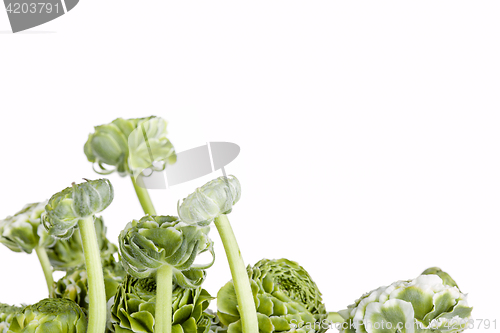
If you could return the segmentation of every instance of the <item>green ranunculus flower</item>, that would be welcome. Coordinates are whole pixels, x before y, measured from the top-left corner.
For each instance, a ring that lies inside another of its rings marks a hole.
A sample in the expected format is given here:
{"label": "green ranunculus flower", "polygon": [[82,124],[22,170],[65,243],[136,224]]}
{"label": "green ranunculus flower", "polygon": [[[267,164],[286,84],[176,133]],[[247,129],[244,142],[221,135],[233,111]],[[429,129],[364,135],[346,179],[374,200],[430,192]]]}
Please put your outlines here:
{"label": "green ranunculus flower", "polygon": [[11,323],[13,318],[20,312],[22,311],[23,307],[11,306],[6,304],[0,303],[0,333],[6,333]]}
{"label": "green ranunculus flower", "polygon": [[[200,286],[204,279],[206,274],[204,270],[212,265],[214,261],[213,242],[208,236],[209,228],[196,225],[189,225],[172,216],[152,216],[146,215],[138,221],[134,220],[119,234],[119,246],[123,264],[128,273],[138,278],[145,278],[155,273],[162,265],[168,265],[172,267],[174,282],[186,288],[194,288]],[[209,250],[213,259],[211,263],[204,265],[194,265],[193,263],[197,255]]]}
{"label": "green ranunculus flower", "polygon": [[89,293],[89,315],[88,328],[90,332],[103,332],[106,326],[106,302],[105,287],[103,279],[102,260],[95,226],[96,214],[107,208],[112,201],[114,196],[113,187],[107,178],[97,180],[88,180],[84,183],[78,184],[73,183],[72,186],[52,196],[45,208],[45,212],[42,216],[42,223],[52,236],[62,239],[69,239],[77,227],[80,232],[88,277]]}
{"label": "green ranunculus flower", "polygon": [[[89,307],[87,271],[86,271],[85,267],[81,267],[68,271],[66,275],[55,284],[54,293],[54,298],[66,298],[75,301],[84,311],[88,311]],[[116,262],[114,258],[111,255],[103,264],[103,272],[106,296],[106,302],[115,295],[119,285],[122,283],[126,275],[126,273],[120,262]]]}
{"label": "green ranunculus flower", "polygon": [[182,203],[178,202],[178,213],[181,219],[186,222],[194,225],[207,226],[213,221],[222,240],[230,268],[235,287],[234,291],[235,295],[233,302],[238,303],[239,313],[241,318],[240,322],[242,326],[241,330],[247,333],[257,333],[262,323],[257,314],[257,310],[252,298],[252,287],[248,278],[243,259],[235,236],[228,219],[227,214],[231,213],[234,204],[239,201],[241,194],[241,185],[237,178],[233,176],[223,176],[209,182],[197,189],[183,200]]}
{"label": "green ranunculus flower", "polygon": [[14,215],[0,221],[0,242],[6,246],[11,250],[15,252],[22,252],[31,253],[38,246],[44,247],[51,246],[55,241],[54,237],[49,236],[47,232],[40,223],[40,218],[45,209],[46,202],[42,202],[40,203],[34,203],[26,205],[23,209]]}
{"label": "green ranunculus flower", "polygon": [[178,213],[180,218],[187,223],[196,223],[209,224],[215,218],[222,214],[229,214],[232,210],[233,205],[239,201],[241,194],[241,184],[235,176],[230,175],[229,177],[220,177],[209,182],[197,189],[182,201],[178,203]]}
{"label": "green ranunculus flower", "polygon": [[52,268],[46,252],[46,247],[53,246],[56,242],[56,238],[52,237],[45,229],[41,222],[41,216],[45,209],[46,201],[39,203],[34,203],[26,205],[23,209],[14,215],[0,221],[0,242],[7,246],[11,250],[15,252],[24,252],[30,254],[35,250],[43,271],[47,284],[49,295],[52,291],[53,283],[52,272]]}
{"label": "green ranunculus flower", "polygon": [[[176,159],[175,149],[167,137],[167,123],[163,118],[152,116],[146,118],[124,119],[118,118],[108,124],[97,126],[95,128],[95,132],[90,135],[84,147],[84,151],[88,160],[94,164],[94,170],[99,173],[104,174],[109,174],[116,170],[121,176],[132,175],[136,175],[145,169],[150,168],[156,170],[163,170],[167,164],[175,163]],[[110,170],[106,169],[106,166],[112,166]]]}
{"label": "green ranunculus flower", "polygon": [[[77,228],[68,240],[59,240],[51,247],[46,249],[49,260],[54,270],[65,271],[72,270],[86,264],[85,263],[85,259],[82,247],[80,232]],[[104,224],[102,217],[95,217],[94,224],[96,231],[97,239],[101,254],[101,259],[107,259],[111,255],[117,252],[117,246],[109,241],[106,236],[106,227]]]}
{"label": "green ranunculus flower", "polygon": [[[111,330],[117,333],[143,332],[154,333],[154,322],[156,306],[156,285],[155,278],[151,277],[143,279],[138,279],[129,275],[120,286],[116,294],[111,310]],[[186,289],[174,284],[172,294],[172,333],[208,333],[211,325],[213,316],[205,311],[213,297],[205,290],[200,287],[193,289]]]}
{"label": "green ranunculus flower", "polygon": [[88,180],[83,183],[69,187],[51,197],[45,207],[45,212],[42,216],[42,223],[52,236],[63,239],[67,239],[71,237],[78,221],[92,216],[102,211],[109,206],[113,199],[114,195],[113,188],[109,180],[105,179],[100,179],[96,180]]}
{"label": "green ranunculus flower", "polygon": [[429,332],[454,333],[463,332],[470,318],[472,308],[467,305],[467,296],[459,291],[458,287],[448,285],[440,276],[433,274],[419,275],[415,280],[398,281],[387,287],[381,287],[366,294],[340,313],[346,320],[341,327],[341,333],[420,333]]}
{"label": "green ranunculus flower", "polygon": [[[305,269],[295,262],[285,259],[272,260],[262,259],[254,267],[248,266],[247,271],[251,281],[253,295],[257,311],[260,332],[325,332],[328,328],[327,314],[319,289]],[[241,320],[233,282],[229,281],[220,291],[217,296],[218,317],[223,325],[228,327],[228,333],[241,333]]]}
{"label": "green ranunculus flower", "polygon": [[81,308],[73,301],[66,299],[45,299],[35,304],[25,308],[13,318],[8,333],[85,333],[87,328],[87,320],[85,315]]}

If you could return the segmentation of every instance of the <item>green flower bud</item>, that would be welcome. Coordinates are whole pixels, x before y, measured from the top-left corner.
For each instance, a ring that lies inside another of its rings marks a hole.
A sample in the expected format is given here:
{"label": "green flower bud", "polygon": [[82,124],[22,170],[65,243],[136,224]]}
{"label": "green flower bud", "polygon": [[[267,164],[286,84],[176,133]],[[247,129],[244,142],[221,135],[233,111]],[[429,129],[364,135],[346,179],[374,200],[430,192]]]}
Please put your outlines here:
{"label": "green flower bud", "polygon": [[[56,298],[66,298],[75,302],[87,313],[89,306],[87,272],[84,266],[70,271],[56,283],[53,296]],[[111,255],[103,264],[103,272],[106,296],[106,301],[107,301],[116,294],[118,287],[123,281],[126,275],[125,271],[120,263],[115,261]]]}
{"label": "green flower bud", "polygon": [[[85,259],[79,230],[77,228],[68,240],[59,240],[51,247],[46,249],[50,262],[54,270],[67,271],[85,265]],[[107,259],[112,255],[117,252],[117,246],[111,243],[106,237],[106,230],[102,217],[96,217],[94,221],[99,249],[100,249],[102,259]]]}
{"label": "green flower bud", "polygon": [[342,326],[341,333],[376,333],[395,332],[398,328],[401,333],[424,332],[431,332],[458,333],[465,329],[470,318],[472,308],[467,305],[467,296],[459,291],[457,287],[448,285],[437,275],[431,274],[427,275],[421,275],[414,280],[398,281],[387,287],[381,287],[364,295],[341,313],[346,320]]}
{"label": "green flower bud", "polygon": [[[119,118],[107,124],[95,127],[95,132],[90,135],[84,147],[84,151],[88,160],[94,164],[94,170],[99,173],[104,174],[108,174],[116,171],[122,176],[138,174],[148,167],[157,170],[163,170],[167,163],[171,164],[176,162],[176,155],[173,146],[167,137],[167,123],[163,118],[153,116],[145,118],[125,119]],[[106,169],[106,166],[112,166],[110,170]],[[153,162],[161,162],[155,163],[153,167]]]}
{"label": "green flower bud", "polygon": [[220,177],[209,182],[197,189],[180,203],[178,203],[178,214],[181,219],[187,223],[194,223],[209,224],[215,218],[222,214],[229,214],[232,210],[233,205],[239,201],[241,194],[241,186],[238,180],[235,176],[230,175],[229,177]]}
{"label": "green flower bud", "polygon": [[[154,322],[156,306],[156,285],[155,278],[151,277],[143,279],[138,279],[128,275],[120,286],[116,294],[111,310],[111,321],[112,331],[119,333],[142,332],[154,333]],[[186,289],[174,284],[172,294],[172,332],[177,333],[208,333],[210,328],[212,316],[205,312],[212,298],[208,292],[200,287],[193,289]]]}
{"label": "green flower bud", "polygon": [[[327,315],[320,291],[305,269],[295,262],[285,259],[274,260],[262,259],[254,267],[248,266],[247,271],[251,282],[252,290],[257,311],[260,332],[325,332],[328,328]],[[221,288],[217,296],[218,317],[223,325],[228,327],[228,333],[241,332],[241,323],[234,285],[231,281]]]}
{"label": "green flower bud", "polygon": [[[206,275],[204,269],[211,267],[214,261],[213,242],[208,236],[209,228],[195,225],[189,225],[172,216],[152,216],[146,215],[138,221],[134,220],[119,234],[119,246],[123,265],[129,274],[138,278],[145,278],[153,274],[163,265],[168,265],[172,267],[174,282],[186,288],[194,288],[200,286]],[[197,255],[209,250],[212,255],[212,262],[205,265],[194,265],[193,263]]]}
{"label": "green flower bud", "polygon": [[42,202],[40,203],[34,203],[26,205],[24,208],[13,216],[9,216],[4,220],[0,220],[0,242],[6,246],[11,250],[15,252],[22,252],[31,253],[38,246],[45,247],[53,245],[55,241],[54,237],[49,236],[46,230],[41,225],[40,218],[45,209],[46,202]]}
{"label": "green flower bud", "polygon": [[424,275],[428,275],[433,274],[437,275],[443,280],[444,284],[453,287],[457,287],[458,289],[458,286],[454,280],[453,280],[449,274],[441,270],[440,268],[436,267],[432,267],[427,269],[421,274]]}
{"label": "green flower bud", "polygon": [[14,317],[23,310],[23,307],[11,306],[6,304],[0,303],[0,333],[6,333]]}
{"label": "green flower bud", "polygon": [[81,308],[73,301],[66,299],[54,299],[45,299],[36,304],[26,307],[14,317],[7,333],[85,333],[87,326],[87,320],[85,315]]}
{"label": "green flower bud", "polygon": [[42,216],[42,223],[52,236],[59,238],[66,239],[72,236],[76,225],[80,219],[84,219],[92,216],[102,211],[109,206],[113,199],[114,195],[113,188],[109,180],[105,179],[99,179],[97,180],[88,180],[83,183],[69,187],[51,197],[48,202],[45,208],[45,212]]}

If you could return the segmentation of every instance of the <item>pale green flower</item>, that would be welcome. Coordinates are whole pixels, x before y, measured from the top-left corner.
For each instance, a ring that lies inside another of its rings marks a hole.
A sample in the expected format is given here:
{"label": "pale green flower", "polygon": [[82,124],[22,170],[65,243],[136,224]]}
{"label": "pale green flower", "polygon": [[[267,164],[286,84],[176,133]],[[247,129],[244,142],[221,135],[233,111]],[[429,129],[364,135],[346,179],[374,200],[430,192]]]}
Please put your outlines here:
{"label": "pale green flower", "polygon": [[196,223],[209,224],[215,218],[222,214],[229,214],[232,210],[233,205],[239,201],[241,194],[241,184],[235,176],[230,175],[229,177],[220,177],[209,182],[197,189],[182,201],[178,203],[178,213],[180,218],[187,223]]}
{"label": "pale green flower", "polygon": [[[246,273],[244,262],[235,236],[228,219],[227,214],[231,213],[234,204],[239,201],[241,194],[241,185],[237,178],[233,176],[228,177],[224,176],[211,181],[196,190],[185,198],[182,202],[178,201],[178,213],[181,219],[187,223],[202,226],[207,226],[213,221],[218,231],[225,249],[233,280],[235,281],[234,298],[233,303],[237,301],[240,316],[241,314],[240,326],[234,325],[232,327],[238,327],[242,326],[241,330],[247,333],[257,333],[260,326],[264,325],[257,313],[256,307],[252,298],[252,287]],[[270,329],[269,324],[265,329]]]}
{"label": "pale green flower", "polygon": [[[189,225],[172,216],[152,216],[146,215],[138,221],[133,219],[119,235],[119,246],[123,264],[128,273],[138,278],[146,278],[153,274],[163,265],[168,265],[172,267],[174,281],[181,286],[188,288],[194,288],[200,286],[206,275],[204,269],[209,268],[214,262],[213,242],[208,236],[209,228],[195,225]],[[212,262],[205,265],[192,264],[197,255],[208,250],[212,255]]]}
{"label": "pale green flower", "polygon": [[83,183],[69,187],[51,197],[48,202],[45,208],[45,212],[42,216],[42,223],[52,236],[64,239],[68,239],[73,233],[78,221],[92,216],[102,211],[109,206],[113,199],[114,195],[113,188],[109,180],[105,179],[99,179],[97,180],[88,180]]}
{"label": "pale green flower", "polygon": [[[286,259],[271,260],[263,259],[253,266],[249,266],[247,269],[251,282],[254,300],[257,310],[260,333],[283,332],[325,332],[328,327],[327,315],[320,291],[306,270],[297,263]],[[228,327],[228,333],[241,333],[240,313],[233,282],[231,281],[221,288],[217,296],[218,317],[222,323],[222,327]]]}
{"label": "pale green flower", "polygon": [[364,295],[347,309],[340,312],[346,320],[342,325],[341,333],[389,333],[394,332],[407,333],[430,332],[438,331],[444,333],[457,333],[464,330],[470,318],[472,308],[468,306],[467,295],[461,293],[456,286],[447,285],[440,276],[434,274],[422,275],[413,280],[398,281],[387,287],[381,287]]}
{"label": "pale green flower", "polygon": [[88,277],[89,293],[89,316],[88,327],[90,332],[103,332],[106,326],[106,296],[102,273],[102,260],[95,226],[96,214],[107,208],[113,200],[114,194],[112,184],[106,179],[88,180],[84,183],[78,184],[73,183],[72,187],[67,188],[51,197],[45,209],[45,213],[42,217],[42,222],[51,235],[58,238],[67,239],[71,237],[77,227],[80,232]]}
{"label": "pale green flower", "polygon": [[[167,164],[171,164],[176,162],[176,154],[173,146],[167,137],[167,123],[163,118],[152,116],[146,118],[124,119],[118,118],[108,124],[101,125],[95,127],[95,132],[90,135],[84,147],[84,151],[88,160],[94,164],[94,170],[99,173],[104,174],[108,174],[117,171],[121,176],[132,175],[136,176],[145,169],[150,168],[156,170],[163,170]],[[108,170],[109,166],[113,167]]]}
{"label": "pale green flower", "polygon": [[15,252],[22,252],[31,253],[37,246],[45,247],[53,245],[55,241],[54,237],[49,236],[47,232],[40,223],[40,218],[45,209],[46,202],[42,202],[40,203],[34,203],[26,205],[23,209],[14,215],[0,221],[0,242],[6,246],[11,250]]}

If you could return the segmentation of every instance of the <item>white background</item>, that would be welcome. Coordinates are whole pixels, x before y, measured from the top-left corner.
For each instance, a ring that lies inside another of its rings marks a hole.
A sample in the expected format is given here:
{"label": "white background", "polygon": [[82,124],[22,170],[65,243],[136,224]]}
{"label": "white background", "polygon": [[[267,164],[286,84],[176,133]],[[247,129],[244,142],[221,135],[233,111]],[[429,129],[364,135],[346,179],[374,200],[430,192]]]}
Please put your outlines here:
{"label": "white background", "polygon": [[[170,138],[178,152],[213,141],[228,141],[240,144],[241,154],[226,170],[240,178],[244,195],[230,215],[245,261],[252,264],[260,259],[285,257],[299,262],[310,272],[322,291],[329,311],[342,309],[365,292],[400,279],[414,278],[428,266],[439,266],[450,273],[469,296],[475,318],[495,320],[500,328],[498,238],[500,187],[500,90],[500,3],[493,1],[376,1],[247,1],[167,1],[83,0],[71,13],[26,33],[11,35],[6,13],[0,9],[0,54],[1,170],[0,218],[16,213],[26,202],[41,201],[81,178],[97,178],[83,152],[83,145],[94,126],[120,118],[160,115],[169,121]],[[0,246],[0,302],[33,303],[46,296],[45,285],[35,255],[15,254]],[[109,176],[116,190],[115,201],[103,214],[113,241],[127,222],[143,215],[128,178]],[[221,173],[216,173],[167,190],[152,192],[159,214],[176,214],[176,201]],[[213,295],[230,277],[219,236],[213,231],[218,261],[209,271],[206,287]]]}

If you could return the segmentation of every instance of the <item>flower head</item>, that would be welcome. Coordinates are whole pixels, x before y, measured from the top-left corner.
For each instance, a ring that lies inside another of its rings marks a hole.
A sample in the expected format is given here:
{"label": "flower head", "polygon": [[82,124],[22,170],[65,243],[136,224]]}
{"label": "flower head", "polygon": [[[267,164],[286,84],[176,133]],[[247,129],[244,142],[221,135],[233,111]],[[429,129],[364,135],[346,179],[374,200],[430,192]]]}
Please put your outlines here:
{"label": "flower head", "polygon": [[467,295],[461,293],[457,287],[448,285],[440,276],[433,274],[419,275],[416,279],[404,281],[398,281],[388,286],[381,287],[364,295],[347,309],[340,312],[346,320],[342,326],[341,333],[380,333],[385,332],[389,329],[399,329],[402,333],[429,332],[439,331],[440,332],[457,333],[462,331],[466,328],[472,309],[467,303]]}
{"label": "flower head", "polygon": [[[295,262],[285,259],[271,260],[263,259],[254,266],[248,266],[247,271],[250,278],[259,322],[259,331],[264,332],[308,332],[312,330],[316,332],[322,332],[326,331],[325,323],[327,315],[319,289],[305,269]],[[231,281],[221,288],[217,296],[218,317],[223,325],[228,326],[228,333],[241,332],[241,322],[233,282]]]}
{"label": "flower head", "polygon": [[68,299],[45,299],[35,304],[25,308],[13,318],[8,333],[85,333],[87,328],[87,320],[85,315],[81,308],[74,302]]}
{"label": "flower head", "polygon": [[23,209],[14,215],[0,221],[0,242],[6,246],[11,250],[15,252],[23,252],[30,253],[38,246],[46,247],[54,244],[55,240],[53,237],[49,236],[46,230],[41,226],[40,219],[41,215],[44,211],[46,202],[39,203],[34,203],[26,205]]}
{"label": "flower head", "polygon": [[230,175],[229,177],[220,177],[209,182],[197,189],[180,203],[178,203],[178,213],[180,218],[187,223],[194,223],[209,224],[213,219],[222,214],[229,214],[232,210],[233,205],[239,201],[241,194],[241,184],[235,176]]}
{"label": "flower head", "polygon": [[[189,225],[172,216],[154,216],[146,215],[138,221],[133,219],[119,235],[119,244],[123,265],[129,274],[138,278],[145,278],[156,272],[162,265],[170,265],[173,270],[173,277],[175,282],[183,287],[190,288],[198,287],[203,281],[205,277],[204,269],[209,268],[214,262],[213,242],[208,236],[209,228],[196,225]],[[197,255],[209,250],[213,259],[211,263],[204,265],[193,264]]]}
{"label": "flower head", "polygon": [[[163,118],[152,116],[146,118],[124,119],[118,118],[108,124],[97,126],[95,128],[95,132],[90,135],[84,147],[84,151],[88,160],[94,164],[94,170],[99,173],[104,174],[108,174],[117,171],[121,176],[132,175],[136,175],[145,169],[150,168],[157,170],[163,170],[167,164],[175,163],[176,159],[175,149],[167,137],[167,123]],[[111,169],[106,169],[107,166],[111,166]]]}
{"label": "flower head", "polygon": [[52,236],[59,238],[65,239],[69,238],[73,234],[75,226],[80,219],[84,219],[92,216],[102,211],[109,206],[113,199],[114,195],[113,188],[109,180],[105,179],[99,179],[97,180],[87,180],[86,182],[69,187],[51,197],[45,207],[45,212],[42,216],[42,223]]}

